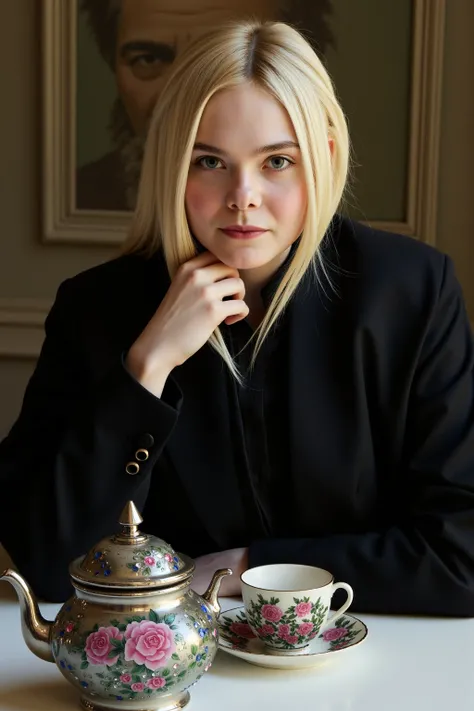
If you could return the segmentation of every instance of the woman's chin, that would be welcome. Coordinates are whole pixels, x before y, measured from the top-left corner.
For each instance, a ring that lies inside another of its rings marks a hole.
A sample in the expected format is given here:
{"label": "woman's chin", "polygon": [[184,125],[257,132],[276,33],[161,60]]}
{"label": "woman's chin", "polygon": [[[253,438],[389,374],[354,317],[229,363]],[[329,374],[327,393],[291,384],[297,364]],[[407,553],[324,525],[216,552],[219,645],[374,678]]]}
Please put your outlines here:
{"label": "woman's chin", "polygon": [[242,271],[256,269],[260,268],[272,261],[272,257],[265,257],[261,255],[251,254],[229,254],[228,252],[219,254],[219,253],[214,252],[215,256],[221,261],[229,267]]}

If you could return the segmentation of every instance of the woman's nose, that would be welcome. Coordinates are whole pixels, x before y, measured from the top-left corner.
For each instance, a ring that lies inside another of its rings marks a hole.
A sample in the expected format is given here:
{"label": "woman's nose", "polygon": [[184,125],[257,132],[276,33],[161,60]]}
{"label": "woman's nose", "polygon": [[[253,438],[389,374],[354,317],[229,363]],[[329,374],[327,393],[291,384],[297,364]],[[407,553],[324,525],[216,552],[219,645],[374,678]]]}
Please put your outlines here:
{"label": "woman's nose", "polygon": [[252,181],[250,176],[241,175],[234,178],[228,192],[226,202],[227,206],[231,209],[236,210],[246,210],[252,208],[256,208],[260,206],[262,201],[261,194],[256,181]]}

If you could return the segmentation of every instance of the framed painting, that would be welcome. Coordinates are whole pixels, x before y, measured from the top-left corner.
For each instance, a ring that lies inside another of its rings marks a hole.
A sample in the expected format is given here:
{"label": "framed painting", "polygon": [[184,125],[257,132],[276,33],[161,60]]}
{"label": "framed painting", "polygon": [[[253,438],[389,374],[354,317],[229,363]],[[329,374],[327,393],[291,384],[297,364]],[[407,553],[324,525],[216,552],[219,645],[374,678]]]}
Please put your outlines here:
{"label": "framed painting", "polygon": [[185,45],[198,34],[229,17],[255,15],[288,21],[303,30],[328,68],[348,118],[353,146],[353,171],[346,211],[352,216],[383,229],[400,232],[434,244],[436,237],[437,190],[445,5],[445,0],[399,0],[381,5],[378,0],[220,0],[66,0],[42,0],[43,145],[42,162],[43,237],[46,242],[111,245],[123,242],[135,201],[147,121],[168,68]]}

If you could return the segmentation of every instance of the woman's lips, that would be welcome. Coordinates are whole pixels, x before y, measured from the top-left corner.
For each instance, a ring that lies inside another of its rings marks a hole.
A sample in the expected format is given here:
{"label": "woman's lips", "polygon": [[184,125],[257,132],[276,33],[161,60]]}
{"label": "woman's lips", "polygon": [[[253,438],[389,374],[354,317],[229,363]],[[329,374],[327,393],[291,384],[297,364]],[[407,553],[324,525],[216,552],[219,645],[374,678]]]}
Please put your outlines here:
{"label": "woman's lips", "polygon": [[260,236],[268,231],[260,228],[250,229],[245,229],[245,230],[233,228],[220,228],[222,232],[233,239],[238,239],[242,240],[249,239],[253,239]]}

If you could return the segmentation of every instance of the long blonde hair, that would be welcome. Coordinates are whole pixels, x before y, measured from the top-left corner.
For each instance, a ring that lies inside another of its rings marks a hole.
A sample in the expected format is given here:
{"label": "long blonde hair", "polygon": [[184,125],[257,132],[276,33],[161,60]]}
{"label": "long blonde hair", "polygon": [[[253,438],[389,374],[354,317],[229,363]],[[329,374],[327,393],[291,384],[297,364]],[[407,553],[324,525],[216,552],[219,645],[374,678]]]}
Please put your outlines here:
{"label": "long blonde hair", "polygon": [[[327,71],[309,44],[298,31],[283,22],[236,21],[209,32],[189,46],[174,66],[155,108],[149,127],[136,206],[129,235],[123,247],[123,253],[142,252],[150,255],[162,248],[171,279],[182,264],[198,254],[190,231],[185,210],[185,192],[192,151],[203,111],[214,93],[250,81],[276,98],[288,112],[300,146],[308,195],[308,206],[302,234],[289,266],[273,297],[263,320],[256,331],[252,363],[271,328],[282,313],[308,268],[325,268],[318,248],[341,202],[348,177],[349,139],[346,121]],[[220,332],[217,328],[208,342],[222,357],[236,377],[241,378]],[[332,151],[328,139],[333,141]]]}

